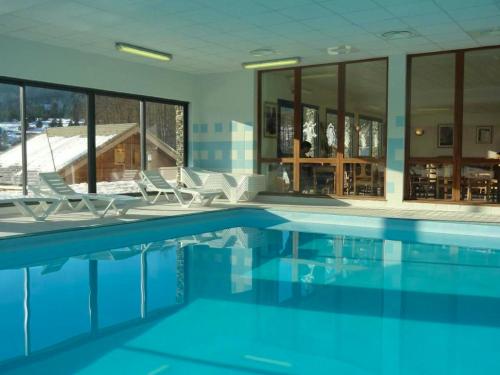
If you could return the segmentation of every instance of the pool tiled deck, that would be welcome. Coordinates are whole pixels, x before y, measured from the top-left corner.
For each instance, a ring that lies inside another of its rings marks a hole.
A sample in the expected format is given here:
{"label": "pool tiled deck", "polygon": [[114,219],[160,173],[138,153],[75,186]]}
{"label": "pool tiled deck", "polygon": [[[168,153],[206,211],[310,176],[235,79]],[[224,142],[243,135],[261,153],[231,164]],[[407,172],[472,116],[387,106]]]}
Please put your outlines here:
{"label": "pool tiled deck", "polygon": [[214,203],[211,207],[196,207],[185,209],[173,203],[167,203],[152,205],[146,205],[131,209],[127,215],[123,217],[108,216],[99,220],[87,212],[80,213],[68,212],[52,215],[44,222],[36,222],[30,218],[19,216],[17,212],[0,207],[0,238],[4,237],[63,229],[87,227],[134,221],[157,217],[182,215],[188,213],[193,213],[215,211],[238,207],[244,207],[316,213],[323,213],[391,218],[396,218],[451,221],[500,224],[500,215],[494,215],[475,212],[460,212],[442,211],[434,209],[424,210],[420,209],[416,210],[396,208],[372,208],[345,206],[314,206],[310,205],[269,203],[255,202],[249,203],[231,204],[222,201]]}

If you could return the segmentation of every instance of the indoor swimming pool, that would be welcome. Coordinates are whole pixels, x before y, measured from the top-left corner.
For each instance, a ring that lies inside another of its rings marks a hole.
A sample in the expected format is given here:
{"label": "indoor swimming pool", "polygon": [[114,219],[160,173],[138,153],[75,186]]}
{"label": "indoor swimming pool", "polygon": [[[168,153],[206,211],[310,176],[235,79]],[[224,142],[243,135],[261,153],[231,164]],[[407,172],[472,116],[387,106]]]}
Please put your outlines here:
{"label": "indoor swimming pool", "polygon": [[[422,223],[400,220],[382,222],[374,218],[335,218],[328,224],[326,218],[289,213],[283,214],[253,210],[230,211],[83,230],[59,232],[0,240],[0,372],[16,374],[98,374],[119,373],[142,374],[499,374],[498,350],[500,346],[500,245],[494,227],[480,226],[474,233],[483,237],[453,234],[460,228],[450,223]],[[439,228],[444,234],[419,232],[423,228]]]}

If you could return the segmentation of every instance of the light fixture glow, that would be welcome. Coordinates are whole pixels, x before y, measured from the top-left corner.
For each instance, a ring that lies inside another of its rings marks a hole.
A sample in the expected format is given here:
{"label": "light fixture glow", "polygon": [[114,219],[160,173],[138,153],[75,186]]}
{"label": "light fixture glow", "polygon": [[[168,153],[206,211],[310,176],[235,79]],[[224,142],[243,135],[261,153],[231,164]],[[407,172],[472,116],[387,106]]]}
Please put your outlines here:
{"label": "light fixture glow", "polygon": [[253,62],[247,62],[242,64],[243,68],[248,69],[268,68],[273,67],[277,67],[289,65],[294,65],[300,63],[300,58],[298,57],[294,57],[292,58],[281,59]]}
{"label": "light fixture glow", "polygon": [[416,128],[415,131],[415,135],[420,136],[421,136],[425,133],[423,129],[421,128]]}
{"label": "light fixture glow", "polygon": [[358,52],[359,50],[350,45],[338,45],[340,46],[336,46],[327,48],[327,52],[328,54],[333,56],[345,54],[349,54],[354,52]]}
{"label": "light fixture glow", "polygon": [[114,44],[118,51],[132,54],[144,57],[158,60],[163,61],[168,61],[172,60],[172,55],[167,53],[153,50],[137,46],[132,45],[125,43],[118,42]]}

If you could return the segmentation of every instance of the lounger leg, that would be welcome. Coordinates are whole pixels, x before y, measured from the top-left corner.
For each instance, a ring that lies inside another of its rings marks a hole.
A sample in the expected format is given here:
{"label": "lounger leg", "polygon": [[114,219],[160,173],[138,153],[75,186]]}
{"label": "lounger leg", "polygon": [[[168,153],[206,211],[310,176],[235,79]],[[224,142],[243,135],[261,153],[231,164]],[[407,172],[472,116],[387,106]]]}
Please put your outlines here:
{"label": "lounger leg", "polygon": [[[151,202],[152,204],[156,203],[161,196],[162,196],[163,192],[160,191],[156,196]],[[168,196],[167,199],[168,201]]]}
{"label": "lounger leg", "polygon": [[118,210],[115,204],[115,199],[112,199],[110,202],[102,212],[100,215],[102,215],[103,218],[109,210],[113,208],[116,212],[118,215]]}
{"label": "lounger leg", "polygon": [[33,218],[33,219],[37,221],[44,221],[46,216],[40,216],[38,215],[30,208],[23,202],[19,201],[15,202],[13,202],[17,209],[25,216],[29,216]]}
{"label": "lounger leg", "polygon": [[102,218],[103,216],[97,210],[91,201],[88,197],[82,197],[81,204],[82,202],[82,206],[84,205],[88,208],[91,213],[97,217],[98,217]]}
{"label": "lounger leg", "polygon": [[216,195],[212,195],[207,198],[206,197],[202,203],[203,206],[210,206],[213,201],[217,196]]}
{"label": "lounger leg", "polygon": [[150,203],[149,201],[147,192],[145,186],[141,183],[137,183],[137,185],[143,197],[146,202]]}
{"label": "lounger leg", "polygon": [[193,197],[187,204],[184,200],[181,193],[176,189],[173,189],[173,192],[175,196],[181,205],[181,206],[185,208],[189,208],[193,202],[194,198],[194,194]]}

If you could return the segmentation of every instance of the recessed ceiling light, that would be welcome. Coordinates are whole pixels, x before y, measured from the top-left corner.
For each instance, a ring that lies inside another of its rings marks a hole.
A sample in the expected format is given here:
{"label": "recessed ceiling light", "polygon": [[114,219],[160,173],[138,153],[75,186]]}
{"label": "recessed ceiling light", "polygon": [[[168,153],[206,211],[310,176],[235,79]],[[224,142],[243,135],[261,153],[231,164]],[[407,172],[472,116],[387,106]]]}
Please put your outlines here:
{"label": "recessed ceiling light", "polygon": [[387,40],[404,39],[415,37],[417,35],[415,32],[408,30],[394,30],[392,31],[388,31],[381,34],[382,38]]}
{"label": "recessed ceiling light", "polygon": [[359,50],[350,45],[338,45],[340,46],[331,47],[327,48],[327,53],[330,55],[335,55],[348,54],[359,51]]}
{"label": "recessed ceiling light", "polygon": [[247,62],[242,64],[243,68],[248,69],[252,69],[265,68],[285,66],[290,65],[294,65],[300,63],[300,58],[298,57],[291,57],[293,58],[288,58],[282,59],[272,60],[253,62]]}
{"label": "recessed ceiling light", "polygon": [[260,49],[256,49],[249,52],[252,56],[258,57],[262,57],[269,56],[277,54],[277,51],[273,49],[267,48],[258,48]]}
{"label": "recessed ceiling light", "polygon": [[154,50],[125,43],[119,42],[115,43],[115,47],[118,51],[132,54],[148,58],[164,61],[168,61],[172,60],[173,56],[171,54]]}

